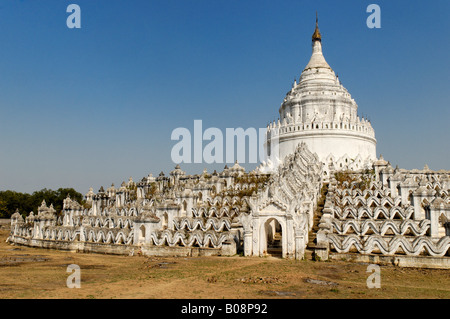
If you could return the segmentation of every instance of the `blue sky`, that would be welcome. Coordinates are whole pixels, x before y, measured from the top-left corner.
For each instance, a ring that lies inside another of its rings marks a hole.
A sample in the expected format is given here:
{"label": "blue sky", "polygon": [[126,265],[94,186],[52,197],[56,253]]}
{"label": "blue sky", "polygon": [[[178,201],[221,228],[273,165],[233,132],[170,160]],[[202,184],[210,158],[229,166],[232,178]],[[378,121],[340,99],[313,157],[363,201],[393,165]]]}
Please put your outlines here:
{"label": "blue sky", "polygon": [[[169,138],[176,127],[192,129],[194,119],[202,119],[204,128],[265,127],[268,122],[278,118],[278,109],[287,91],[306,65],[311,55],[311,36],[314,30],[315,12],[319,11],[319,21],[325,57],[359,106],[359,113],[369,117],[376,132],[378,154],[402,168],[422,168],[427,163],[431,169],[450,169],[449,126],[449,98],[450,2],[446,0],[420,1],[330,1],[168,0],[164,1],[134,0],[2,0],[0,6],[0,113],[0,190],[10,189],[29,193],[44,188],[72,187],[85,194],[91,186],[97,191],[102,186],[118,185],[131,176],[136,181],[149,174],[169,173],[175,165],[169,155],[176,142]],[[381,29],[368,29],[366,6],[376,2],[381,8]],[[81,7],[81,29],[68,29],[66,8],[73,2]],[[224,164],[181,165],[189,173],[200,173],[204,167],[221,171]],[[243,165],[249,170],[256,165]]]}

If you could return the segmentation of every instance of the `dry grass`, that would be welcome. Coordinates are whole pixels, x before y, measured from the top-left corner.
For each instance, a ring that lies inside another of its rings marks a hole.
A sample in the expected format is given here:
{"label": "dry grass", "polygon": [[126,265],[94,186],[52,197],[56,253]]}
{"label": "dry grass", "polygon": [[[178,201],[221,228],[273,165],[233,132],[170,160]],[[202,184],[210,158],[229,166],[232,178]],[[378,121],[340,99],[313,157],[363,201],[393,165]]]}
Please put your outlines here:
{"label": "dry grass", "polygon": [[[284,260],[271,257],[263,258],[233,257],[161,258],[133,257],[78,253],[13,246],[6,243],[7,231],[1,228],[0,233],[0,298],[61,298],[65,299],[86,298],[129,298],[133,299],[148,298],[168,299],[177,298],[185,299],[218,298],[234,299],[239,298],[430,298],[450,298],[450,271],[398,268],[389,266],[381,267],[381,289],[368,289],[365,282],[370,274],[366,273],[367,265],[347,262],[323,262]],[[81,269],[81,289],[67,289],[66,280],[69,275],[66,271],[69,264],[78,264]],[[318,284],[319,280],[329,284]]]}

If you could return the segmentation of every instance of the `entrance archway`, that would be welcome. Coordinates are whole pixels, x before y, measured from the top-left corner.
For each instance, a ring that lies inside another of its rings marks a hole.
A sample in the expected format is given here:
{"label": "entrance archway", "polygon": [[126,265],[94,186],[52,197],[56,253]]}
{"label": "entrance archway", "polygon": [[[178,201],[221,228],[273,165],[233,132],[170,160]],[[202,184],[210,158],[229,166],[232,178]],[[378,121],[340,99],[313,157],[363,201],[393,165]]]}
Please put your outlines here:
{"label": "entrance archway", "polygon": [[261,226],[261,246],[263,255],[269,255],[277,257],[283,257],[283,228],[279,221],[275,218],[268,218]]}
{"label": "entrance archway", "polygon": [[141,225],[139,229],[139,243],[143,243],[145,242],[146,234],[146,230],[144,225]]}
{"label": "entrance archway", "polygon": [[167,212],[165,212],[162,217],[162,227],[163,229],[167,229],[168,227],[168,216]]}

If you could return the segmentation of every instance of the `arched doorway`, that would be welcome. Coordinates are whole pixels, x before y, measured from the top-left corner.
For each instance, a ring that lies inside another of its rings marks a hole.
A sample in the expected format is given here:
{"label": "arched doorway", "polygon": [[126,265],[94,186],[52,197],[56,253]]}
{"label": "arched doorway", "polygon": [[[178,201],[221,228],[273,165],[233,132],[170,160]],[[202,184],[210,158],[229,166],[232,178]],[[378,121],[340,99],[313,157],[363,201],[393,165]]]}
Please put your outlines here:
{"label": "arched doorway", "polygon": [[163,229],[167,229],[168,227],[168,216],[167,212],[165,212],[162,217],[162,227]]}
{"label": "arched doorway", "polygon": [[140,243],[144,243],[145,241],[146,236],[146,232],[145,225],[141,225],[139,229],[139,241]]}
{"label": "arched doorway", "polygon": [[268,218],[261,226],[261,245],[263,255],[270,255],[276,257],[283,257],[283,228],[279,221],[275,218]]}

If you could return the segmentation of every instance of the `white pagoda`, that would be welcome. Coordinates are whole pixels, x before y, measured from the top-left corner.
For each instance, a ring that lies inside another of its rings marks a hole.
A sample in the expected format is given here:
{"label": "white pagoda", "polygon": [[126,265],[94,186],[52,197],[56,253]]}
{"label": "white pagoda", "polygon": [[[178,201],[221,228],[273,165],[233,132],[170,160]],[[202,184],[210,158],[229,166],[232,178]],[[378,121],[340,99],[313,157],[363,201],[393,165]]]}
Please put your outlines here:
{"label": "white pagoda", "polygon": [[324,165],[323,170],[325,180],[332,169],[348,169],[357,170],[370,166],[376,159],[376,144],[375,133],[370,122],[357,116],[357,104],[340,82],[338,77],[326,61],[322,52],[322,39],[316,17],[316,26],[312,39],[312,55],[309,62],[301,74],[298,84],[295,80],[291,90],[287,93],[279,110],[279,120],[268,125],[266,139],[266,144],[269,157],[269,161],[262,164],[258,170],[269,172],[278,166],[288,154],[292,154],[300,143],[304,142],[311,151],[317,154]]}

